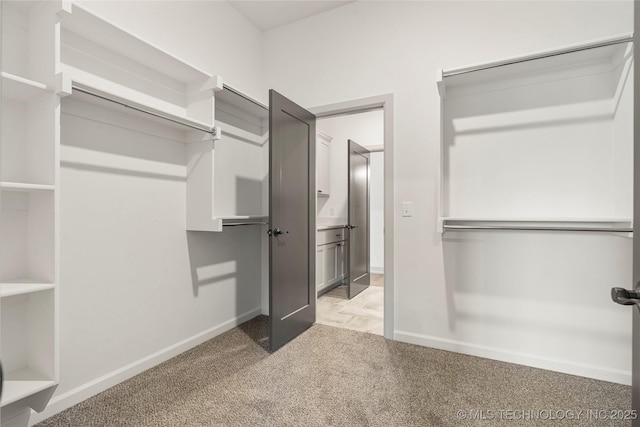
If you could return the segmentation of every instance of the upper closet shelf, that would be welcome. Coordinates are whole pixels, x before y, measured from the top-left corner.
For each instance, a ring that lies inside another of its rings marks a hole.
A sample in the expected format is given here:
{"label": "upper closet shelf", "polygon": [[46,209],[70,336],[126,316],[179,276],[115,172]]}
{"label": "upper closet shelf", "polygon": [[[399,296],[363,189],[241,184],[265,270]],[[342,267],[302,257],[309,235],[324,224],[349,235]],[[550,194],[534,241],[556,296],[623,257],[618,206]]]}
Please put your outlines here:
{"label": "upper closet shelf", "polygon": [[528,84],[546,80],[546,72],[553,72],[553,79],[558,79],[558,70],[563,70],[571,77],[575,77],[576,70],[583,73],[593,72],[595,68],[599,68],[603,73],[609,71],[618,65],[630,53],[628,43],[633,41],[633,33],[614,36],[537,52],[506,58],[488,62],[447,69],[438,69],[436,77],[439,92],[442,97],[449,95],[448,90],[459,88],[474,87],[476,90],[486,83],[497,83],[502,87],[509,87],[515,84],[522,84],[524,79],[528,79]]}
{"label": "upper closet shelf", "polygon": [[216,100],[228,104],[249,115],[255,117],[262,119],[268,119],[269,115],[269,110],[268,106],[232,87],[226,84],[223,84],[223,90],[216,94]]}
{"label": "upper closet shelf", "polygon": [[141,111],[208,133],[214,133],[214,92],[222,89],[222,78],[213,76],[133,34],[73,3],[71,13],[64,15],[61,20],[61,68],[65,77],[78,92],[91,95],[97,99],[126,106],[134,110]]}
{"label": "upper closet shelf", "polygon": [[[174,127],[182,128],[185,127],[210,134],[214,136],[219,135],[219,130],[214,126],[202,121],[196,120],[181,114],[174,114],[165,110],[132,100],[88,85],[73,81],[72,86],[73,94],[84,101],[94,103],[111,107],[115,106],[130,109],[133,114],[137,114],[146,119],[152,119],[162,120],[164,124]],[[118,92],[117,90],[112,92]]]}

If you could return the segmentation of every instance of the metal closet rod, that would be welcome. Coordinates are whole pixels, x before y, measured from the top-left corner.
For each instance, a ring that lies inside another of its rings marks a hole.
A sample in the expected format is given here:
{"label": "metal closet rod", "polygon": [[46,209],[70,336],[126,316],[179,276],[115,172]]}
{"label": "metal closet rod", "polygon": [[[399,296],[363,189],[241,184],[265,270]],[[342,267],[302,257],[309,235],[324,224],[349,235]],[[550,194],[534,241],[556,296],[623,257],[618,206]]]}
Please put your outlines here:
{"label": "metal closet rod", "polygon": [[72,89],[122,106],[137,111],[184,126],[216,136],[215,128],[205,128],[160,114],[138,107],[130,105],[125,102],[119,101],[100,94],[96,93],[84,88],[72,85]]}
{"label": "metal closet rod", "polygon": [[241,223],[233,223],[223,224],[223,227],[234,226],[256,225],[267,225],[270,223],[266,222],[243,222]]}
{"label": "metal closet rod", "polygon": [[442,77],[449,77],[489,69],[510,65],[540,59],[562,55],[597,48],[624,43],[633,42],[633,35],[626,35],[619,38],[609,40],[595,43],[589,45],[563,49],[553,52],[536,54],[519,59],[507,60],[488,65],[480,65],[458,71],[454,70],[450,71],[443,70]]}
{"label": "metal closet rod", "polygon": [[633,228],[599,228],[577,227],[550,227],[504,226],[479,226],[469,225],[471,226],[463,225],[445,225],[442,227],[446,230],[498,230],[531,231],[564,231],[587,232],[633,232]]}

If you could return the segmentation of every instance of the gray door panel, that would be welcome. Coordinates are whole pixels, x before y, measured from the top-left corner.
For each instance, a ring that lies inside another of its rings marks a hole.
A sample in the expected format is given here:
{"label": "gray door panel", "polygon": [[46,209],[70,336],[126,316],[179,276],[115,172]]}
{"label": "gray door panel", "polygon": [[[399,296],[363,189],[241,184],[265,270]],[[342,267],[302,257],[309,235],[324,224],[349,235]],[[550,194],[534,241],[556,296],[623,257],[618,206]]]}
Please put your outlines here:
{"label": "gray door panel", "polygon": [[349,280],[348,295],[350,299],[365,289],[370,285],[369,258],[369,175],[370,164],[369,151],[352,141],[348,140],[348,150],[349,186],[348,193],[349,205],[348,209],[349,223]]}
{"label": "gray door panel", "polygon": [[[634,195],[633,229],[634,227],[633,252],[633,289],[640,292],[640,169],[640,145],[635,143],[640,137],[640,66],[635,63],[633,80],[634,96]],[[632,422],[633,427],[640,427],[640,305],[634,305],[633,309],[632,340],[632,409],[636,410],[638,417]],[[640,44],[636,38],[640,31],[640,5],[636,2],[634,9],[634,28],[636,37],[634,37],[633,50],[634,57],[640,57]]]}
{"label": "gray door panel", "polygon": [[269,288],[270,322],[270,350],[275,350],[297,336],[315,322],[315,227],[315,116],[271,89],[270,94],[269,140],[270,160],[270,216],[271,226],[270,249],[270,284]]}

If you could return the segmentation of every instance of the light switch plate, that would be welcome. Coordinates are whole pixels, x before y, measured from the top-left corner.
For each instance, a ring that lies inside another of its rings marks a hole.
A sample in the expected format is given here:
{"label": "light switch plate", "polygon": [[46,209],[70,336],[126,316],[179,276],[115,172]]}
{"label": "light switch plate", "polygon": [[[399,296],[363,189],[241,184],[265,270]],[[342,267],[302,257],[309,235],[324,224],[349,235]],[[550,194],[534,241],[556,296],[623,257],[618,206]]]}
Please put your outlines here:
{"label": "light switch plate", "polygon": [[402,216],[405,217],[412,217],[414,209],[413,208],[413,203],[409,201],[405,202],[402,202]]}

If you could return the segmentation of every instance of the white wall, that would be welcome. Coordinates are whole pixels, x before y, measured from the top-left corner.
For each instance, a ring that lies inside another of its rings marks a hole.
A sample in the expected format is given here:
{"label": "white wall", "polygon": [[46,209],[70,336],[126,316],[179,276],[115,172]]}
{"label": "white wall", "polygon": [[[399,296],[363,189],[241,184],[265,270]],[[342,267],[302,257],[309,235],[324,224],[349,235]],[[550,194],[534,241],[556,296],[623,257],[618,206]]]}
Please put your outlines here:
{"label": "white wall", "polygon": [[[173,130],[157,124],[147,125],[122,114],[79,102],[72,97],[64,100],[62,119],[61,189],[60,385],[46,412],[32,416],[31,422],[36,422],[232,327],[237,323],[260,313],[261,257],[261,227],[235,227],[220,233],[186,232],[186,168],[185,145],[172,139]],[[86,7],[164,49],[251,94],[261,89],[261,33],[225,2],[87,2]]]}
{"label": "white wall", "polygon": [[[631,284],[630,240],[612,236],[491,235],[452,235],[444,240],[437,230],[437,193],[440,133],[439,98],[435,83],[435,70],[486,61],[632,31],[632,2],[382,2],[356,2],[294,24],[266,32],[264,49],[266,85],[280,91],[302,105],[311,107],[388,93],[394,93],[395,283],[394,329],[396,339],[622,382],[630,382],[630,310],[610,304],[608,294],[611,283]],[[416,213],[410,218],[400,216],[401,201],[413,201]],[[571,295],[584,291],[584,297],[572,300]],[[594,317],[603,320],[592,330]]]}

